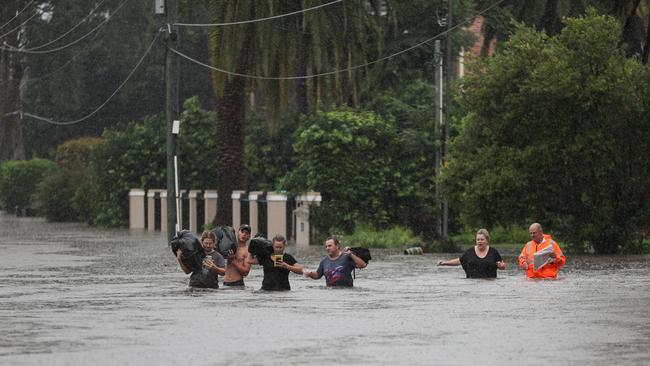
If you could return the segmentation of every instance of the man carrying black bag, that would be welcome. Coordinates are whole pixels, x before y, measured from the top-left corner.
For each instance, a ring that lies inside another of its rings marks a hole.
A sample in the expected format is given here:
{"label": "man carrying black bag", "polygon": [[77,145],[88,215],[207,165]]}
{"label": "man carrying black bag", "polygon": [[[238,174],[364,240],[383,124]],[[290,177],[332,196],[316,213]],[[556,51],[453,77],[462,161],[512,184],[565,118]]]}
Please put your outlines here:
{"label": "man carrying black bag", "polygon": [[[360,251],[347,247],[341,250],[339,239],[335,236],[329,236],[325,243],[325,248],[328,254],[321,261],[318,268],[315,272],[305,272],[305,276],[314,279],[319,279],[325,275],[327,287],[353,287],[353,280],[352,271],[356,268],[365,268],[367,264],[366,260],[360,256]],[[369,251],[366,250],[367,254],[367,260],[371,260]]]}
{"label": "man carrying black bag", "polygon": [[175,251],[177,261],[182,270],[187,274],[191,273],[189,286],[197,288],[218,288],[218,275],[224,275],[226,263],[222,255],[215,250],[216,237],[213,232],[204,231],[201,237],[199,250],[196,238],[188,232],[181,232],[172,243],[172,250]]}

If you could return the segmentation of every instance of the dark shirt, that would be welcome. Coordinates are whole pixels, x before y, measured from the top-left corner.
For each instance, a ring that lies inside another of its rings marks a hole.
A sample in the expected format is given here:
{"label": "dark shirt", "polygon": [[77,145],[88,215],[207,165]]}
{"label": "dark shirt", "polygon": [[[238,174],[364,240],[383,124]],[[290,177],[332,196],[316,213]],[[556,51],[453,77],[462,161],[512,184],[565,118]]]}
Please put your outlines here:
{"label": "dark shirt", "polygon": [[461,264],[466,273],[467,278],[497,278],[497,262],[502,260],[502,258],[497,250],[491,247],[488,248],[488,252],[484,258],[480,258],[476,255],[475,248],[473,247],[465,252],[460,258]]}
{"label": "dark shirt", "polygon": [[[273,261],[270,256],[262,256],[257,258],[259,262],[263,267],[264,277],[262,283],[262,290],[291,290],[288,277],[290,272],[290,270],[280,267],[275,267]],[[283,261],[289,265],[293,265],[297,263],[294,257],[289,254],[283,253]]]}
{"label": "dark shirt", "polygon": [[356,264],[348,253],[342,253],[336,260],[332,260],[329,256],[325,256],[321,261],[317,271],[318,275],[321,276],[325,275],[326,279],[326,285],[330,286],[353,287],[353,282],[352,271],[356,268]]}
{"label": "dark shirt", "polygon": [[[218,274],[211,270],[206,268],[200,269],[191,273],[189,287],[206,288],[218,288]],[[213,262],[216,266],[221,268],[225,268],[226,264],[225,260],[222,255],[215,251],[211,254]]]}

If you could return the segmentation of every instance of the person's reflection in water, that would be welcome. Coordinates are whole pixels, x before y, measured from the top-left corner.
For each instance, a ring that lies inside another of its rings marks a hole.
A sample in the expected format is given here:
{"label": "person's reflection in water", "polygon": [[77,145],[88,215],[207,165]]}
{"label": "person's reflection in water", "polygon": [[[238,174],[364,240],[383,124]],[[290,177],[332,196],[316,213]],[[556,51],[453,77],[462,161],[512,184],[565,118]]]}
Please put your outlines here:
{"label": "person's reflection in water", "polygon": [[489,232],[485,229],[480,229],[476,234],[476,245],[465,252],[461,257],[446,261],[439,261],[437,266],[455,266],[462,265],[467,278],[497,278],[497,269],[501,270],[505,269],[505,263],[497,250],[489,246]]}

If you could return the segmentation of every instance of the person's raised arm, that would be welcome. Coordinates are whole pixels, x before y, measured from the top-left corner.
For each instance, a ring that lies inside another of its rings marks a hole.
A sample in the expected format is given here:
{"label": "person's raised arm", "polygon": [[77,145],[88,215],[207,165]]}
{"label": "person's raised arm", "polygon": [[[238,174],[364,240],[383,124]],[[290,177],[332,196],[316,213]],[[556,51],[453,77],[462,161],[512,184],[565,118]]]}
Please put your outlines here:
{"label": "person's raised arm", "polygon": [[367,265],[368,264],[364,261],[353,252],[350,247],[345,247],[344,252],[347,253],[354,262],[357,268],[364,269]]}
{"label": "person's raised arm", "polygon": [[246,260],[247,263],[252,264],[260,264],[258,258],[250,253],[248,253]]}
{"label": "person's raised arm", "polygon": [[440,261],[436,264],[439,266],[456,266],[461,265],[460,258],[456,258],[451,260],[445,261]]}
{"label": "person's raised arm", "polygon": [[176,252],[176,258],[182,271],[186,274],[192,273],[191,272],[191,271],[185,264],[183,258],[182,250],[180,249],[179,248]]}

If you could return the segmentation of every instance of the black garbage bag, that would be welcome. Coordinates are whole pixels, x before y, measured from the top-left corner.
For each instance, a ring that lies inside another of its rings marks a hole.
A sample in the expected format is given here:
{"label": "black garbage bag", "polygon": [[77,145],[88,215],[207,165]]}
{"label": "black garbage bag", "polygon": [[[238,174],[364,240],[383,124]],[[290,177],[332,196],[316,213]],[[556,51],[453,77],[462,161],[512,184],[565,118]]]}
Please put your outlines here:
{"label": "black garbage bag", "polygon": [[367,264],[372,259],[369,248],[359,247],[352,247],[354,248],[350,248],[350,249],[354,254],[360,258]]}
{"label": "black garbage bag", "polygon": [[192,272],[202,269],[202,262],[205,255],[199,239],[189,230],[182,230],[175,235],[170,243],[171,249],[173,254],[176,255],[176,250],[181,249],[183,253],[182,259],[186,267],[188,267]]}
{"label": "black garbage bag", "polygon": [[237,249],[237,241],[235,231],[232,227],[223,225],[225,226],[218,226],[212,230],[216,237],[217,241],[215,248],[222,256],[227,257],[228,255],[228,251],[231,250],[235,253]]}
{"label": "black garbage bag", "polygon": [[262,236],[256,236],[250,240],[248,248],[249,253],[259,258],[260,257],[269,256],[273,254],[272,241]]}

